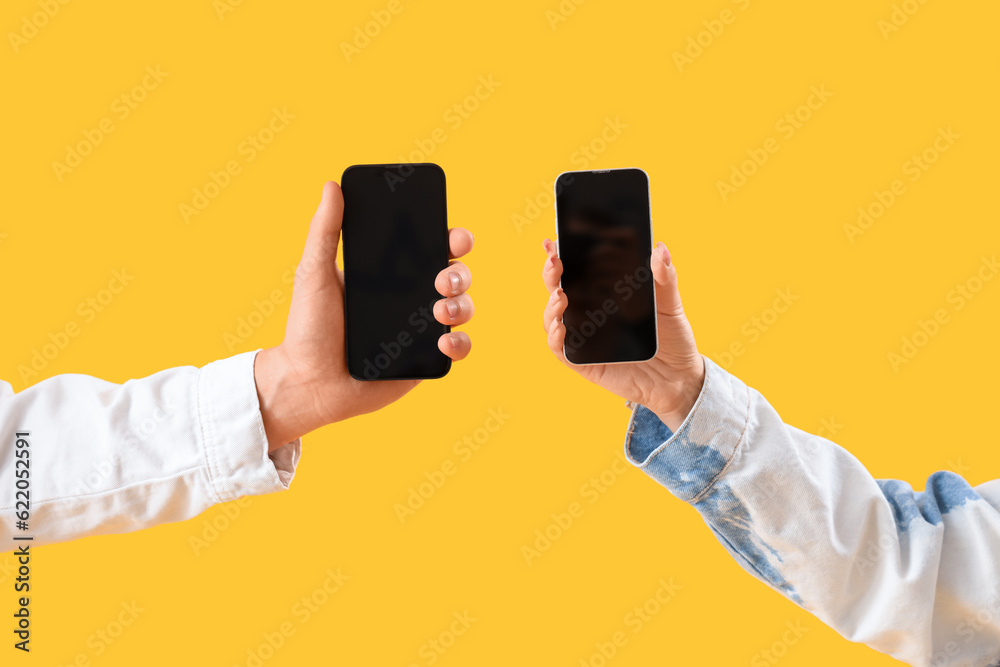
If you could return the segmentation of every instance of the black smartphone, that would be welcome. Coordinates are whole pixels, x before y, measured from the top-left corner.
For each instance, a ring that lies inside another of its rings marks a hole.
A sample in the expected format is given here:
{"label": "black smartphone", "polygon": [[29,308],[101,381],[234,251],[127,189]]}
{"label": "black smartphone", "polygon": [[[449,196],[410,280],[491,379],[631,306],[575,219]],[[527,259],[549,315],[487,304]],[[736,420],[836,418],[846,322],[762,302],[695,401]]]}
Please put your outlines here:
{"label": "black smartphone", "polygon": [[449,265],[445,175],[440,166],[429,164],[354,165],[345,170],[341,180],[344,202],[343,230],[342,235],[345,291],[346,353],[350,375],[360,381],[442,378],[450,369],[452,360],[438,349],[438,339],[451,328],[436,321],[433,315],[433,305],[441,298],[434,286],[436,275]]}
{"label": "black smartphone", "polygon": [[564,346],[566,359],[573,364],[603,364],[646,361],[656,355],[658,344],[654,282],[650,266],[652,243],[649,180],[645,171],[636,168],[564,172],[555,181],[556,228],[558,255],[564,264],[561,285],[569,301],[563,319],[567,331]]}

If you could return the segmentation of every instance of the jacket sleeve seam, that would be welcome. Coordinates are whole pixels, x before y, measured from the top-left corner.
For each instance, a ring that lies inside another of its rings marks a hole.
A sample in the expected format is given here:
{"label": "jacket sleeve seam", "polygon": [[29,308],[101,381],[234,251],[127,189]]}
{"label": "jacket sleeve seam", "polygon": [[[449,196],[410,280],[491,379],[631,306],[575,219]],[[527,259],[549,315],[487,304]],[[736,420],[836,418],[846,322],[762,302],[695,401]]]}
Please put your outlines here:
{"label": "jacket sleeve seam", "polygon": [[641,469],[647,468],[655,458],[665,451],[674,440],[691,429],[690,425],[694,420],[706,394],[709,390],[709,382],[712,381],[710,367],[706,364],[706,374],[703,387],[690,411],[676,432],[672,432],[670,437],[649,453],[643,461],[636,463],[631,455],[631,444],[635,429],[635,419],[637,408],[642,404],[636,404],[631,413],[626,435],[625,450],[626,455],[634,467]]}
{"label": "jacket sleeve seam", "polygon": [[203,409],[202,398],[202,384],[204,380],[205,369],[200,369],[195,391],[195,400],[197,408],[198,430],[198,435],[206,463],[206,469],[209,479],[211,492],[216,504],[224,502],[217,488],[217,477],[210,445],[211,427],[207,424]]}
{"label": "jacket sleeve seam", "polygon": [[[153,484],[165,481],[169,481],[184,476],[193,471],[198,471],[203,468],[200,466],[194,466],[173,473],[167,476],[143,480],[113,488],[84,494],[59,496],[42,500],[34,501],[32,506],[41,506],[58,501],[83,499],[94,498],[116,493],[149,484]],[[0,507],[0,511],[14,510],[14,507]]]}
{"label": "jacket sleeve seam", "polygon": [[750,392],[749,387],[746,387],[747,402],[746,403],[746,416],[743,428],[732,452],[721,469],[698,494],[687,502],[695,504],[710,492],[716,484],[727,472],[744,442],[748,430],[750,413]]}

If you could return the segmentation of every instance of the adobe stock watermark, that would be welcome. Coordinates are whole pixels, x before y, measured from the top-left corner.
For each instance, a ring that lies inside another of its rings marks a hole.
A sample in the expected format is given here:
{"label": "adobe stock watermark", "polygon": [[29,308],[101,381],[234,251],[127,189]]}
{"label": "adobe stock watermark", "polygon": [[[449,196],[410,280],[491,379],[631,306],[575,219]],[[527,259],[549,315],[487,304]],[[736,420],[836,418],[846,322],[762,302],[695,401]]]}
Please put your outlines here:
{"label": "adobe stock watermark", "polygon": [[947,642],[937,651],[933,653],[929,664],[933,667],[949,667],[967,664],[968,655],[963,656],[963,645],[966,649],[984,630],[992,633],[1000,622],[1000,591],[995,591],[981,608],[964,616],[954,629],[954,635],[955,639]]}
{"label": "adobe stock watermark", "polygon": [[[901,179],[894,179],[886,190],[874,190],[873,200],[857,209],[858,214],[855,223],[844,223],[843,228],[849,242],[854,245],[856,239],[867,231],[908,191],[906,183]],[[950,126],[937,128],[937,135],[931,144],[918,154],[914,154],[901,164],[901,170],[911,183],[917,182],[930,167],[938,161],[941,155],[949,150],[960,136]]]}
{"label": "adobe stock watermark", "polygon": [[452,451],[458,462],[451,458],[446,459],[438,466],[424,473],[425,480],[416,485],[408,488],[405,504],[397,502],[393,507],[401,524],[414,515],[442,488],[449,478],[456,474],[461,464],[469,462],[473,457],[507,422],[512,417],[500,406],[488,409],[487,416],[482,425],[452,444]]}
{"label": "adobe stock watermark", "polygon": [[73,489],[73,495],[82,496],[104,490],[102,485],[118,467],[124,451],[142,447],[148,444],[153,436],[166,421],[179,410],[180,405],[174,402],[170,396],[165,396],[161,403],[157,403],[152,411],[140,420],[136,420],[135,416],[129,415],[129,424],[124,434],[123,443],[123,452],[113,454],[92,463],[88,471],[78,476]]}
{"label": "adobe stock watermark", "polygon": [[[606,116],[602,129],[588,141],[579,145],[570,155],[568,161],[576,170],[585,170],[607,151],[610,145],[618,140],[628,125],[623,123],[617,115],[614,119]],[[522,233],[524,228],[534,223],[543,211],[547,211],[554,203],[553,197],[559,194],[558,189],[562,184],[556,185],[555,181],[542,181],[539,190],[533,195],[525,197],[523,210],[511,214],[511,220],[517,232]],[[564,180],[567,185],[572,184],[572,176]]]}
{"label": "adobe stock watermark", "polygon": [[843,429],[843,425],[838,423],[835,416],[832,416],[820,419],[820,427],[815,434],[826,439],[831,439]]}
{"label": "adobe stock watermark", "polygon": [[479,75],[475,88],[465,97],[449,106],[442,114],[442,120],[446,127],[436,127],[425,136],[414,139],[415,148],[406,155],[399,154],[399,162],[402,166],[395,172],[386,169],[384,176],[390,191],[394,191],[396,185],[406,180],[413,172],[415,168],[406,163],[419,163],[428,162],[439,146],[449,139],[449,131],[455,132],[465,124],[480,107],[482,103],[492,97],[498,88],[502,86],[502,82],[496,81],[493,74]]}
{"label": "adobe stock watermark", "polygon": [[[725,8],[715,17],[702,21],[703,30],[688,36],[685,48],[681,51],[675,50],[672,54],[673,60],[679,72],[683,73],[685,67],[693,64],[723,33],[728,25],[732,25],[740,14],[731,9]],[[730,0],[741,12],[747,10],[751,5],[751,0]]]}
{"label": "adobe stock watermark", "polygon": [[[658,587],[646,600],[636,605],[624,615],[622,623],[633,637],[644,629],[676,596],[683,587],[674,583],[672,578],[666,580],[661,578],[657,583]],[[616,630],[607,641],[599,641],[594,644],[595,650],[586,658],[579,658],[579,667],[605,667],[611,659],[617,656],[621,648],[627,645],[631,636],[624,630]]]}
{"label": "adobe stock watermark", "polygon": [[[963,655],[963,650],[971,644],[984,629],[993,630],[1000,621],[1000,591],[992,594],[982,607],[965,615],[954,627],[951,634],[952,639],[944,642],[945,635],[937,640],[934,646],[936,648],[928,664],[934,667],[948,667],[968,664],[968,655]],[[885,553],[900,549],[898,539],[888,533],[882,532],[877,539],[868,541],[860,558],[854,561],[853,565],[860,575],[873,568]],[[898,556],[892,556],[894,561]]]}
{"label": "adobe stock watermark", "polygon": [[790,648],[798,644],[809,628],[802,625],[800,620],[785,622],[785,629],[779,639],[775,640],[771,645],[754,654],[751,658],[750,663],[751,667],[769,667],[776,664],[788,654]]}
{"label": "adobe stock watermark", "polygon": [[648,265],[644,264],[637,267],[632,273],[626,274],[613,285],[613,289],[618,298],[607,298],[601,303],[600,307],[593,310],[587,309],[584,314],[586,318],[577,326],[567,326],[565,345],[568,350],[576,351],[585,345],[587,340],[595,335],[623,305],[630,301],[635,294],[652,279],[652,272]]}
{"label": "adobe stock watermark", "polygon": [[215,12],[221,23],[226,17],[226,15],[232,13],[235,9],[243,4],[243,0],[213,0],[212,6]]}
{"label": "adobe stock watermark", "polygon": [[559,24],[566,22],[577,10],[577,8],[584,4],[587,0],[561,0],[555,9],[546,9],[544,15],[551,29],[555,31]]}
{"label": "adobe stock watermark", "polygon": [[852,562],[852,566],[859,574],[863,574],[875,565],[886,552],[898,548],[898,542],[897,538],[887,532],[883,532],[875,539],[870,539],[866,542],[864,551]]}
{"label": "adobe stock watermark", "polygon": [[12,574],[16,573],[17,568],[11,559],[9,554],[4,554],[0,563],[0,585],[5,584]]}
{"label": "adobe stock watermark", "polygon": [[[423,665],[433,665],[452,648],[460,637],[464,636],[478,619],[472,616],[467,609],[461,612],[455,611],[452,615],[452,619],[449,623],[447,628],[420,646],[417,651],[417,656],[423,660]],[[411,662],[407,667],[422,667],[420,662]]]}
{"label": "adobe stock watermark", "polygon": [[964,464],[961,458],[959,458],[952,460],[948,460],[946,463],[945,469],[956,474],[964,477],[972,470],[971,466]]}
{"label": "adobe stock watermark", "polygon": [[[738,192],[781,147],[781,143],[776,137],[767,137],[760,147],[746,149],[747,158],[738,164],[731,164],[729,179],[717,181],[716,186],[724,203],[734,194]],[[810,94],[804,103],[781,117],[774,125],[775,131],[786,141],[790,140],[829,100],[835,94],[825,88],[825,84],[810,86]]]}
{"label": "adobe stock watermark", "polygon": [[552,522],[534,532],[534,539],[528,543],[521,546],[520,550],[528,566],[530,566],[571,528],[584,514],[586,508],[583,501],[588,505],[592,505],[605,495],[609,490],[631,467],[624,458],[623,454],[619,453],[610,465],[583,483],[579,489],[580,500],[575,500],[569,503],[565,510],[550,514]]}
{"label": "adobe stock watermark", "polygon": [[739,339],[732,341],[726,350],[716,356],[716,362],[725,369],[730,369],[738,358],[743,356],[747,351],[747,346],[759,341],[763,334],[770,330],[783,314],[787,313],[793,304],[799,300],[800,296],[792,293],[791,288],[777,289],[776,295],[770,306],[762,310],[759,315],[752,316],[741,325],[740,332],[747,340]]}
{"label": "adobe stock watermark", "polygon": [[188,543],[196,557],[200,556],[207,549],[211,546],[243,515],[245,510],[251,506],[252,501],[250,496],[243,496],[235,500],[218,505],[214,508],[212,516],[202,518],[198,533],[188,537]]}
{"label": "adobe stock watermark", "polygon": [[38,378],[40,373],[69,346],[72,340],[81,334],[85,325],[92,323],[131,283],[135,276],[128,273],[127,268],[112,270],[112,275],[105,286],[79,302],[75,310],[79,319],[71,318],[57,330],[49,332],[47,336],[48,342],[31,350],[31,360],[26,364],[19,364],[17,368],[20,377],[23,382]]}
{"label": "adobe stock watermark", "polygon": [[411,313],[407,319],[408,327],[398,332],[396,336],[388,341],[380,341],[379,346],[380,351],[370,358],[366,357],[363,361],[362,373],[365,379],[373,381],[381,377],[394,361],[400,358],[405,350],[416,341],[413,335],[422,335],[430,326],[439,325],[433,314],[433,306],[440,299],[436,298],[426,306],[421,306],[418,310]]}
{"label": "adobe stock watermark", "polygon": [[350,577],[342,572],[340,567],[327,569],[323,574],[324,578],[321,583],[294,603],[290,608],[289,616],[272,631],[262,633],[259,642],[245,651],[246,658],[240,663],[236,663],[234,667],[261,667],[275,656],[297,632],[299,628],[307,623],[330,602],[333,598],[344,586]]}
{"label": "adobe stock watermark", "polygon": [[[87,637],[85,645],[88,650],[79,652],[67,663],[65,667],[88,667],[92,664],[92,660],[103,655],[116,643],[120,640],[127,628],[131,627],[146,610],[138,605],[136,600],[125,602],[120,603],[121,608],[112,619]],[[61,663],[58,667],[64,667]]]}
{"label": "adobe stock watermark", "polygon": [[947,306],[937,308],[928,319],[918,319],[916,327],[910,334],[902,336],[900,347],[887,353],[887,359],[894,373],[898,373],[901,367],[911,362],[922,349],[941,331],[942,327],[950,322],[953,314],[964,309],[1000,271],[1000,265],[995,254],[990,257],[983,256],[979,266],[973,274],[964,281],[955,285],[946,295],[945,299]]}
{"label": "adobe stock watermark", "polygon": [[[754,489],[758,496],[780,503],[784,502],[783,498],[788,498],[789,486],[781,479],[774,475],[763,475],[755,480]],[[820,426],[814,434],[825,439],[831,439],[845,427],[836,421],[836,417],[820,418]]]}
{"label": "adobe stock watermark", "polygon": [[38,0],[37,5],[40,9],[28,15],[22,16],[20,28],[17,32],[9,31],[7,36],[10,44],[15,54],[32,39],[38,35],[40,30],[46,26],[61,10],[71,0]]}
{"label": "adobe stock watermark", "polygon": [[231,354],[249,340],[263,324],[275,314],[287,298],[287,291],[294,288],[295,279],[306,280],[308,275],[317,266],[308,262],[317,260],[310,256],[305,262],[294,265],[282,273],[281,280],[283,287],[272,289],[265,298],[253,300],[253,308],[244,316],[237,317],[236,325],[232,331],[223,332],[223,341]]}
{"label": "adobe stock watermark", "polygon": [[82,130],[83,138],[71,145],[66,144],[64,161],[53,160],[52,167],[58,182],[62,182],[66,177],[82,164],[85,158],[92,154],[105,138],[117,129],[115,120],[123,121],[146,100],[150,92],[158,88],[169,73],[161,70],[159,65],[145,67],[145,75],[140,82],[114,99],[110,106],[111,114],[98,121],[95,127]]}
{"label": "adobe stock watermark", "polygon": [[232,182],[233,178],[242,173],[245,166],[256,160],[259,154],[268,148],[278,135],[287,129],[290,120],[294,119],[296,115],[289,113],[286,106],[281,109],[274,107],[270,119],[255,132],[247,136],[236,148],[236,154],[240,157],[228,160],[220,171],[209,170],[208,180],[201,185],[193,188],[193,196],[190,202],[185,201],[179,204],[180,216],[187,225],[192,218],[201,214]]}
{"label": "adobe stock watermark", "polygon": [[888,18],[880,18],[876,24],[885,41],[888,41],[892,34],[899,31],[920,9],[929,0],[903,0],[901,3],[892,5],[892,10]]}
{"label": "adobe stock watermark", "polygon": [[339,47],[348,64],[365,49],[392,23],[395,17],[402,13],[404,6],[402,0],[389,0],[387,4],[382,8],[371,10],[370,14],[373,19],[362,24],[354,26],[352,42],[341,41]]}

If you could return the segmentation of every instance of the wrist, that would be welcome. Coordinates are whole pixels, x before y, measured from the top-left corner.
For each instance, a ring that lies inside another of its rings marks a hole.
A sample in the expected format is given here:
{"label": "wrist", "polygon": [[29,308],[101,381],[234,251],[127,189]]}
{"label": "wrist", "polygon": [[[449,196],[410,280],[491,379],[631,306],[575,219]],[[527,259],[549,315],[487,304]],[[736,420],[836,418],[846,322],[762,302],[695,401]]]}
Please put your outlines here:
{"label": "wrist", "polygon": [[690,370],[681,374],[677,379],[670,382],[669,395],[661,399],[653,398],[646,406],[673,432],[677,432],[694,407],[703,388],[705,379],[705,367],[704,360],[699,353],[696,361]]}
{"label": "wrist", "polygon": [[313,397],[308,382],[296,373],[285,351],[281,346],[261,350],[255,358],[254,373],[260,410],[268,442],[269,451],[273,451],[323,425],[321,417],[315,414]]}

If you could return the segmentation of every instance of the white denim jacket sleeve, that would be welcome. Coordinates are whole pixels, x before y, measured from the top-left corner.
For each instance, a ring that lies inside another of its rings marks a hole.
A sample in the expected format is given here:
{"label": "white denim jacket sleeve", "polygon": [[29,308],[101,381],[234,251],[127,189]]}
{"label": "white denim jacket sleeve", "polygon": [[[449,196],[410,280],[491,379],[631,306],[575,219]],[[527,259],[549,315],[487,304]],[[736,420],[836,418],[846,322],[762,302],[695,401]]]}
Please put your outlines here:
{"label": "white denim jacket sleeve", "polygon": [[[215,504],[239,498],[287,489],[297,466],[301,445],[299,439],[269,454],[253,374],[256,350],[199,367],[178,367],[118,385],[88,376],[71,374],[52,377],[15,394],[8,383],[0,381],[0,552],[76,539],[91,535],[128,532],[194,517]],[[16,481],[24,480],[26,468],[30,506],[27,530],[17,528],[18,513],[25,510],[25,494],[17,495]],[[28,434],[18,446],[19,432]],[[30,535],[33,541],[13,540]]]}
{"label": "white denim jacket sleeve", "polygon": [[906,482],[874,479],[856,458],[834,443],[786,425],[762,395],[706,358],[706,380],[696,405],[675,434],[650,411],[634,404],[624,448],[630,461],[700,513],[718,540],[747,571],[816,616],[849,640],[861,642],[911,665],[941,667],[1000,667],[1000,479],[973,488],[955,473],[937,472],[928,479],[925,492],[914,492]]}

